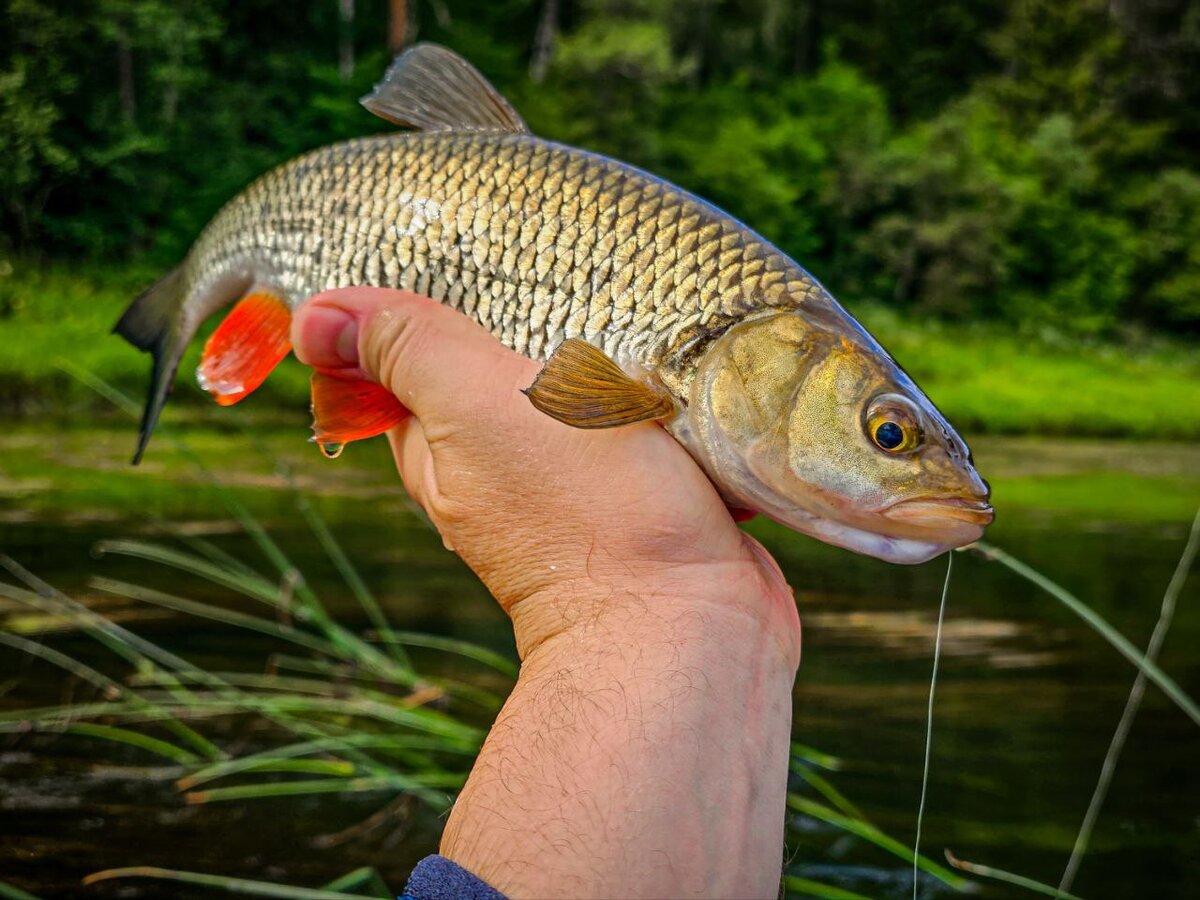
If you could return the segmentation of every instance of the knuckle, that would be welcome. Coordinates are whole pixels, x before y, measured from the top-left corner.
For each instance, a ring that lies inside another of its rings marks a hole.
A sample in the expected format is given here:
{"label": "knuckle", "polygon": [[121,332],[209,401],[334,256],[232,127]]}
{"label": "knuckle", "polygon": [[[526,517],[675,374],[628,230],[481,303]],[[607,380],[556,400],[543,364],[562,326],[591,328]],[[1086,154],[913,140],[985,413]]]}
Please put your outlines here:
{"label": "knuckle", "polygon": [[444,535],[456,533],[474,520],[473,510],[460,500],[438,490],[436,484],[424,491],[424,506],[430,518]]}
{"label": "knuckle", "polygon": [[419,367],[433,340],[432,328],[422,317],[403,314],[393,309],[385,308],[376,313],[369,323],[361,352],[364,368],[382,384],[397,392],[408,382]]}

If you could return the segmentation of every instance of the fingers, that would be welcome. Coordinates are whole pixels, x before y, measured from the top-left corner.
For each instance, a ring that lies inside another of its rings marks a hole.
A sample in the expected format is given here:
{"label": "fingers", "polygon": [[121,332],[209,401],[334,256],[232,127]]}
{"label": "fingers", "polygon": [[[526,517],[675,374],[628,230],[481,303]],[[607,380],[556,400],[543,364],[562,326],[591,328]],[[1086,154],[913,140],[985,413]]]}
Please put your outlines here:
{"label": "fingers", "polygon": [[389,431],[387,437],[390,444],[399,474],[409,496],[428,514],[429,510],[428,497],[435,478],[432,455],[419,420],[411,417],[402,427]]}
{"label": "fingers", "polygon": [[293,323],[292,338],[297,358],[315,368],[356,371],[387,387],[420,418],[435,410],[450,416],[477,406],[478,393],[502,387],[515,395],[517,388],[531,382],[538,365],[508,350],[480,326],[458,312],[432,300],[411,293],[371,287],[355,287],[320,293],[299,309]]}

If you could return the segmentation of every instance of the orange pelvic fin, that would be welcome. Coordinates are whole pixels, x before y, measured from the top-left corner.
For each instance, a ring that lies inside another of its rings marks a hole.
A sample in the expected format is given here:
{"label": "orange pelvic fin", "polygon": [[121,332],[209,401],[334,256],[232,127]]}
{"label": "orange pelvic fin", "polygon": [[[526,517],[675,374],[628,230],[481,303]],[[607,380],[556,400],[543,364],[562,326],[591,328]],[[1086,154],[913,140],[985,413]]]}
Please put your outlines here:
{"label": "orange pelvic fin", "polygon": [[410,415],[409,410],[384,388],[370,381],[342,377],[322,370],[315,370],[311,382],[313,423],[313,438],[327,457],[336,457],[346,443],[375,436],[398,424]]}
{"label": "orange pelvic fin", "polygon": [[218,404],[226,406],[236,403],[258,388],[291,349],[290,338],[291,312],[280,296],[264,291],[252,291],[239,301],[206,342],[197,375],[201,387],[211,393]]}

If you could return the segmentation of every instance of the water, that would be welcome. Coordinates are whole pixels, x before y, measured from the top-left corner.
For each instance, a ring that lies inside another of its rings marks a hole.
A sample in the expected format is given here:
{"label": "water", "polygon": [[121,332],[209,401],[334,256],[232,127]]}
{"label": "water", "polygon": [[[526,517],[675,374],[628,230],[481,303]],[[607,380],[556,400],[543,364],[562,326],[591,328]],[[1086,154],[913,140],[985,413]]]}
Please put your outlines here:
{"label": "water", "polygon": [[[923,846],[934,859],[947,847],[960,857],[1057,883],[1135,671],[1107,645],[1048,596],[996,564],[960,554],[950,587]],[[333,846],[312,842],[362,821],[387,803],[387,797],[293,799],[185,807],[166,772],[135,751],[123,753],[74,737],[0,739],[0,878],[46,897],[79,896],[81,875],[114,865],[158,865],[314,886],[361,865],[376,865],[397,888],[414,861],[434,847],[440,822],[418,809],[397,810],[378,830]],[[134,559],[91,553],[99,539],[200,534],[258,566],[262,561],[213,489],[167,441],[158,441],[139,471],[126,467],[133,432],[117,422],[78,428],[21,426],[0,436],[0,548],[68,592],[209,668],[253,667],[269,650],[265,642],[224,627],[120,602],[88,587],[93,574],[162,587],[194,599],[223,600],[221,590]],[[804,659],[795,692],[795,737],[845,760],[832,780],[882,828],[907,843],[915,825],[933,630],[945,562],[900,568],[838,551],[757,520],[748,526],[776,555],[796,590],[805,626]],[[972,441],[981,469],[993,482],[999,517],[988,538],[1075,592],[1138,644],[1144,646],[1200,496],[1200,451],[1184,446],[1009,440]],[[277,465],[282,462],[338,535],[394,622],[406,628],[454,636],[513,653],[507,623],[485,592],[407,503],[381,441],[353,445],[337,463],[322,459],[305,440],[302,423],[263,421],[243,435],[195,424],[186,431],[190,443],[280,542],[334,612],[358,624],[361,616],[303,521]],[[1135,726],[1075,891],[1085,897],[1200,897],[1200,744],[1195,726],[1152,689]],[[905,862],[797,817],[789,872],[841,884],[870,896],[907,896],[910,876]],[[1188,582],[1160,663],[1193,696],[1200,694],[1200,586],[1199,573]],[[69,700],[80,687],[10,650],[0,650],[0,704],[5,708]],[[188,896],[147,881],[99,885],[82,896]],[[87,656],[88,642],[62,633],[45,639],[66,652]],[[255,735],[234,730],[220,739],[253,744]],[[988,896],[1022,896],[1012,888],[990,887]]]}

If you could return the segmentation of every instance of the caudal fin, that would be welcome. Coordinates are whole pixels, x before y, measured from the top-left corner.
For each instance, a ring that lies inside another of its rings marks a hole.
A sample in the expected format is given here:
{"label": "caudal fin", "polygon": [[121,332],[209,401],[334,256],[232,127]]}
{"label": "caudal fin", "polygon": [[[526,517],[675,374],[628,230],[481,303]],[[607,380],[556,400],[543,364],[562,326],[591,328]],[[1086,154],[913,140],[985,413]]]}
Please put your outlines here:
{"label": "caudal fin", "polygon": [[181,268],[177,267],[147,289],[132,302],[114,328],[114,332],[124,338],[136,347],[151,354],[153,362],[150,388],[140,427],[139,440],[132,462],[136,465],[140,460],[170,392],[180,360],[186,347],[187,339],[181,332],[180,319],[183,302],[183,290]]}

